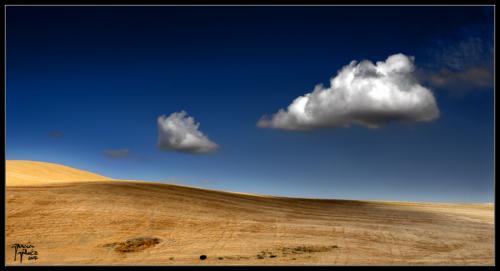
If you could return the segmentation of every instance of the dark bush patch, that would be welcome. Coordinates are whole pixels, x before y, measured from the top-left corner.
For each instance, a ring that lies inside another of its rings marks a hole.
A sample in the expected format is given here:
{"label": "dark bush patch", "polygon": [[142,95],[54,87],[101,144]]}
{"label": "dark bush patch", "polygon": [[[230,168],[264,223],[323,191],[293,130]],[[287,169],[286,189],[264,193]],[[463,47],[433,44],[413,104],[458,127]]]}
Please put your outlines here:
{"label": "dark bush patch", "polygon": [[118,242],[106,244],[103,246],[108,247],[114,247],[114,250],[120,253],[139,252],[156,245],[160,243],[161,239],[157,238],[145,237],[140,237],[138,238],[130,239],[124,242]]}
{"label": "dark bush patch", "polygon": [[282,247],[281,251],[283,255],[294,254],[314,253],[321,252],[326,252],[339,248],[337,245],[333,245],[329,246],[307,246],[287,247]]}
{"label": "dark bush patch", "polygon": [[208,257],[205,255],[200,255],[199,259],[200,257],[200,260],[204,260]]}

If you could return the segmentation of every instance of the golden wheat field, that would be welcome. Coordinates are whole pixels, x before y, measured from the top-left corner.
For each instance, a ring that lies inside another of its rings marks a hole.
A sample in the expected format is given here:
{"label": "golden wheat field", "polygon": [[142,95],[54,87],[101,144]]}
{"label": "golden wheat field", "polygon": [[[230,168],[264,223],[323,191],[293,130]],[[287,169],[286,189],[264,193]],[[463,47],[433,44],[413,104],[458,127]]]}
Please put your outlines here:
{"label": "golden wheat field", "polygon": [[[305,199],[253,195],[139,181],[116,180],[61,165],[31,161],[9,160],[6,165],[6,264],[47,265],[55,264],[74,265],[92,264],[104,265],[371,265],[494,265],[494,204],[459,204]],[[15,244],[29,245],[28,251],[36,251],[36,258],[29,259],[33,254],[25,254],[20,264],[20,254],[16,254]]]}

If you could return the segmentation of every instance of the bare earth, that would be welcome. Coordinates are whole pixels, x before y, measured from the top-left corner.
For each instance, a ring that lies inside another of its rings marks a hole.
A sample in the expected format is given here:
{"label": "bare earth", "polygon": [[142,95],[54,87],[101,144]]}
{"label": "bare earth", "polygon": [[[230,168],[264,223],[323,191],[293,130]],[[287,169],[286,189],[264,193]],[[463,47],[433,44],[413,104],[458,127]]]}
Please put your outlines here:
{"label": "bare earth", "polygon": [[[298,265],[302,264],[343,265],[437,265],[494,265],[494,204],[453,204],[327,200],[286,198],[234,193],[155,183],[115,180],[91,173],[54,164],[25,161],[7,161],[6,214],[6,264],[20,264],[18,257],[15,262],[13,244],[31,244],[38,253],[38,260],[28,260],[25,254],[22,264],[88,264],[107,265],[111,264],[170,265]],[[207,255],[205,260],[200,259],[200,255]]]}

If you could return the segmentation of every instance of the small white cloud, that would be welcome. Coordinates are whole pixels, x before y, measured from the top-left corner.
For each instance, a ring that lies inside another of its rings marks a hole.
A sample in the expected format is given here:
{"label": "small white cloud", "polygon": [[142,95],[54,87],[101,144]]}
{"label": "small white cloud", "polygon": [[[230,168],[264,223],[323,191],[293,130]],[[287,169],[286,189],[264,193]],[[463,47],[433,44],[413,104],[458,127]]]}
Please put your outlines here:
{"label": "small white cloud", "polygon": [[257,127],[293,130],[308,130],[326,127],[347,127],[353,124],[358,124],[373,128],[390,121],[406,121],[410,122],[425,121],[430,121],[439,117],[439,110],[432,92],[418,83],[413,73],[415,69],[413,57],[409,57],[402,54],[390,55],[385,61],[380,61],[375,64],[367,60],[359,62],[353,61],[348,65],[343,67],[331,81],[329,89],[319,85],[311,92],[297,98],[290,104],[286,110],[281,109],[271,117],[263,116],[257,123]]}
{"label": "small white cloud", "polygon": [[49,131],[49,136],[53,138],[60,138],[64,136],[64,133],[60,131],[51,131],[50,133]]}
{"label": "small white cloud", "polygon": [[107,157],[112,158],[124,158],[129,156],[129,150],[127,149],[106,149],[108,150],[104,150],[103,152]]}
{"label": "small white cloud", "polygon": [[458,71],[464,70],[475,67],[492,65],[493,59],[494,47],[492,41],[488,38],[475,35],[458,41],[444,41],[438,42],[437,46],[429,50],[432,58],[431,66],[435,66],[437,68],[443,68]]}
{"label": "small white cloud", "polygon": [[494,74],[493,70],[485,66],[480,66],[476,67],[471,67],[464,70],[460,70],[456,71],[444,68],[438,71],[421,70],[418,75],[422,81],[432,86],[436,89],[444,89],[459,92],[463,92],[473,90],[488,90],[493,88],[494,78]]}
{"label": "small white cloud", "polygon": [[[430,61],[426,67],[421,68],[416,72],[420,81],[431,86],[436,90],[446,90],[454,92],[454,94],[463,94],[467,91],[480,90],[489,90],[493,89],[494,83],[494,49],[492,37],[488,36],[487,31],[470,28],[465,32],[470,32],[472,36],[456,41],[450,40],[440,41],[429,50]],[[488,27],[484,26],[485,30]]]}
{"label": "small white cloud", "polygon": [[212,141],[199,130],[199,123],[195,123],[195,120],[184,111],[176,112],[167,117],[164,115],[160,116],[157,121],[158,125],[158,147],[163,150],[175,151],[193,153],[207,153],[215,151],[218,147],[218,145]]}

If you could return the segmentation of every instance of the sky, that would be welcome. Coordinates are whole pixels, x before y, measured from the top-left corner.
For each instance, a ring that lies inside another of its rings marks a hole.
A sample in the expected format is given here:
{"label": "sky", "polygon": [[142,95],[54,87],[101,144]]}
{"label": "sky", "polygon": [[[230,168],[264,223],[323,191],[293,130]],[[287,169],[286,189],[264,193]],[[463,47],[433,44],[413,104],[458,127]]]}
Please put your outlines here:
{"label": "sky", "polygon": [[342,7],[338,6],[308,7],[201,7],[172,6],[152,7],[117,7],[7,6],[6,18],[6,159],[54,162],[86,170],[117,179],[144,180],[232,191],[282,196],[349,199],[455,202],[493,202],[494,196],[494,85],[493,79],[494,29],[494,10],[492,6],[460,7]]}

